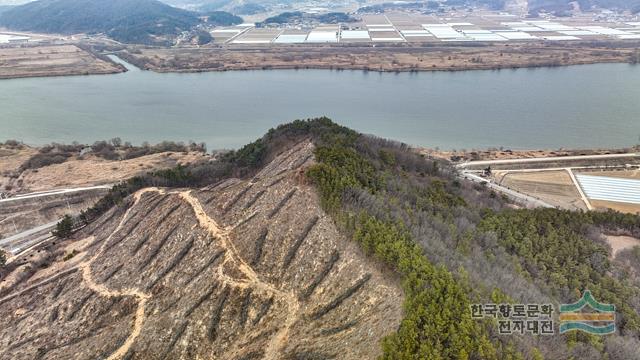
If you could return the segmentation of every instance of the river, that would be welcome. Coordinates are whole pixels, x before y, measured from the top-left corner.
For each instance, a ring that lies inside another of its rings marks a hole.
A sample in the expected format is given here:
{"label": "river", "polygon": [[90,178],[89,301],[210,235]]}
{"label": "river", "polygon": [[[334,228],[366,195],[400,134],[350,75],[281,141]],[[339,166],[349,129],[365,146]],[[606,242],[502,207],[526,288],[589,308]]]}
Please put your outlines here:
{"label": "river", "polygon": [[234,148],[260,137],[271,127],[291,120],[325,115],[342,124],[360,131],[398,140],[414,145],[447,149],[466,149],[504,146],[511,149],[619,147],[640,143],[640,67],[626,64],[597,64],[566,67],[487,71],[398,73],[319,70],[284,70],[165,74],[135,69],[123,74],[0,80],[0,140],[17,139],[36,145],[52,142],[90,142],[117,137],[136,143],[169,140],[207,142],[209,149]]}

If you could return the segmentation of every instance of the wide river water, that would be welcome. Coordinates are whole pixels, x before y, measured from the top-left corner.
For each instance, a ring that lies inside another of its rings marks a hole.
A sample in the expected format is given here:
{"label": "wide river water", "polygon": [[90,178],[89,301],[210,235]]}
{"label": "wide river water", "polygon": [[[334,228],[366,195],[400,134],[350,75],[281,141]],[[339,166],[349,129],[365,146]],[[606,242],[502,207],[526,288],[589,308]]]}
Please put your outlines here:
{"label": "wide river water", "polygon": [[516,149],[551,148],[623,147],[638,144],[640,133],[640,67],[624,64],[599,64],[569,67],[486,71],[404,73],[384,73],[355,71],[299,70],[245,71],[181,74],[162,74],[134,69],[124,74],[68,77],[0,80],[0,139],[18,139],[30,144],[79,141],[85,143],[117,137],[136,143],[166,140],[207,142],[209,149],[233,148],[254,140],[276,125],[296,119],[326,115],[338,122],[358,130],[420,146],[465,149],[505,146]]}

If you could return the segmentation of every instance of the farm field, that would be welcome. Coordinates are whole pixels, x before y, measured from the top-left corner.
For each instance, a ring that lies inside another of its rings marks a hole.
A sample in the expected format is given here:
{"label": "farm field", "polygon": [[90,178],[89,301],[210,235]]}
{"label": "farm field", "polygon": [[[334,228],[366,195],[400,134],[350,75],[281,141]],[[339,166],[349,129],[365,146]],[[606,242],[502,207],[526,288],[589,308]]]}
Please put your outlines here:
{"label": "farm field", "polygon": [[561,208],[587,210],[586,206],[582,200],[569,175],[566,171],[547,171],[543,172],[530,172],[508,173],[495,176],[501,185],[511,188],[519,192],[527,194],[536,197]]}
{"label": "farm field", "polygon": [[618,178],[627,179],[633,179],[640,180],[640,170],[636,170],[612,171],[599,171],[583,172],[579,172],[582,174],[594,176],[601,176]]}
{"label": "farm field", "polygon": [[123,72],[124,68],[111,62],[101,59],[74,45],[60,45],[58,46],[44,46],[0,48],[0,79],[27,77],[52,76],[98,74],[110,74]]}
{"label": "farm field", "polygon": [[[541,170],[534,171],[512,170],[497,170],[493,172],[492,176],[496,183],[524,194],[532,196],[560,208],[576,210],[587,210],[588,208],[579,191],[567,170]],[[585,171],[574,171],[574,174],[592,209],[597,210],[611,209],[626,213],[640,213],[637,188],[640,184],[637,170]]]}
{"label": "farm field", "polygon": [[[280,38],[284,35],[288,43],[362,43],[389,42],[393,43],[420,42],[440,43],[455,42],[510,42],[543,41],[557,42],[578,41],[640,40],[640,26],[635,22],[594,22],[588,18],[547,20],[541,19],[525,19],[512,15],[488,13],[450,17],[405,12],[362,15],[359,21],[339,25],[320,24],[311,28],[304,28],[300,26],[284,25],[266,28],[255,28],[245,24],[212,30],[211,34],[216,38],[216,43],[241,44],[269,44],[285,42]],[[293,29],[304,35],[289,39],[283,32]],[[234,37],[228,35],[242,33],[242,36]]]}
{"label": "farm field", "polygon": [[632,206],[640,210],[640,180],[617,177],[594,176],[590,175],[578,174],[576,177],[583,191],[589,199],[608,202],[620,203],[626,206]]}

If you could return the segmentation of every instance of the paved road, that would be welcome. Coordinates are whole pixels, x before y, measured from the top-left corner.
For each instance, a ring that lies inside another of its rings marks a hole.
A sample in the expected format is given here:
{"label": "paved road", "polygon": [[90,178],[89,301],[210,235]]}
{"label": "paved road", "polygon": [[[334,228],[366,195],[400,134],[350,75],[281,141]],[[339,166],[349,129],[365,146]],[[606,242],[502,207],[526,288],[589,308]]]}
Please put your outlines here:
{"label": "paved road", "polygon": [[542,200],[523,194],[500,185],[491,182],[486,179],[472,173],[466,172],[461,172],[460,176],[468,180],[481,183],[485,183],[487,187],[499,192],[503,193],[511,198],[525,203],[536,207],[555,208],[555,206],[547,203]]}
{"label": "paved road", "polygon": [[581,185],[576,178],[571,168],[565,168],[568,173],[583,202],[584,202],[587,207],[588,210],[593,210],[593,207],[589,201],[583,190]]}
{"label": "paved road", "polygon": [[12,248],[10,254],[12,255],[6,260],[7,264],[12,262],[20,256],[32,250],[39,245],[47,241],[52,240],[57,238],[49,232],[46,233],[34,238],[32,238],[27,241],[20,243],[18,247]]}
{"label": "paved road", "polygon": [[[560,171],[564,171],[569,168],[575,171],[586,170],[618,170],[622,169],[624,170],[636,167],[638,165],[626,164],[625,165],[609,166],[586,166],[558,167],[536,168],[514,169],[501,169],[495,170],[495,172],[506,173],[528,173],[541,172]],[[466,172],[479,173],[483,173],[484,169],[479,169],[475,170],[465,169]]]}
{"label": "paved road", "polygon": [[45,224],[25,231],[11,236],[0,240],[0,246],[4,246],[3,247],[19,240],[38,233],[44,231],[54,228],[59,221],[60,220],[56,220],[56,221]]}
{"label": "paved road", "polygon": [[[52,230],[60,220],[57,220],[52,222],[41,225],[0,240],[0,247],[8,249],[14,256],[31,248],[51,238],[50,230]],[[42,191],[19,195],[14,197],[0,200],[0,204],[19,200],[36,198],[55,195],[94,190],[99,189],[109,189],[113,186],[108,184],[106,185],[61,189],[46,191]]]}
{"label": "paved road", "polygon": [[111,189],[112,185],[98,185],[100,186],[83,187],[45,191],[36,192],[25,194],[15,196],[10,198],[0,200],[0,203],[4,203],[8,202],[41,197],[69,193],[85,191],[93,190],[98,189]]}
{"label": "paved road", "polygon": [[629,158],[640,157],[640,153],[629,153],[625,154],[614,154],[596,155],[574,156],[546,157],[533,158],[511,159],[492,160],[472,161],[459,164],[456,165],[457,168],[466,168],[472,166],[485,166],[505,164],[533,163],[540,162],[554,162],[561,161],[584,160],[603,160],[608,159]]}

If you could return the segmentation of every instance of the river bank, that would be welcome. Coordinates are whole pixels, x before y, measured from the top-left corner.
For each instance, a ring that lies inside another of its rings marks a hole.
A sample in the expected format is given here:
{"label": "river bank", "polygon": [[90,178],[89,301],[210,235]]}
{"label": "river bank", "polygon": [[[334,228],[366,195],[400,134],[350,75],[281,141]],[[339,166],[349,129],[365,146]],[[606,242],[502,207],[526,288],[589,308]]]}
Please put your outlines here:
{"label": "river bank", "polygon": [[537,42],[493,44],[443,44],[439,43],[390,45],[286,45],[236,46],[185,48],[160,48],[129,46],[117,55],[142,69],[158,72],[198,72],[244,70],[320,69],[337,70],[357,70],[387,72],[488,70],[498,69],[548,67],[602,63],[634,63],[640,55],[640,41],[595,41],[591,42]]}
{"label": "river bank", "polygon": [[328,45],[319,44],[307,45],[283,45],[192,47],[153,47],[129,45],[99,44],[36,45],[0,48],[0,79],[11,79],[31,77],[49,77],[83,75],[116,74],[132,69],[108,58],[104,53],[115,53],[121,58],[140,69],[163,73],[187,73],[256,70],[279,70],[302,69],[327,70],[355,70],[379,72],[414,72],[488,70],[551,67],[605,63],[632,63],[640,61],[640,41],[536,42],[514,43],[465,43],[444,45],[440,43],[356,45],[352,44]]}
{"label": "river bank", "polygon": [[125,68],[109,60],[85,50],[77,45],[63,45],[29,46],[17,47],[6,47],[0,48],[0,79],[11,79],[31,77],[45,77],[87,75],[115,74],[125,72]]}

